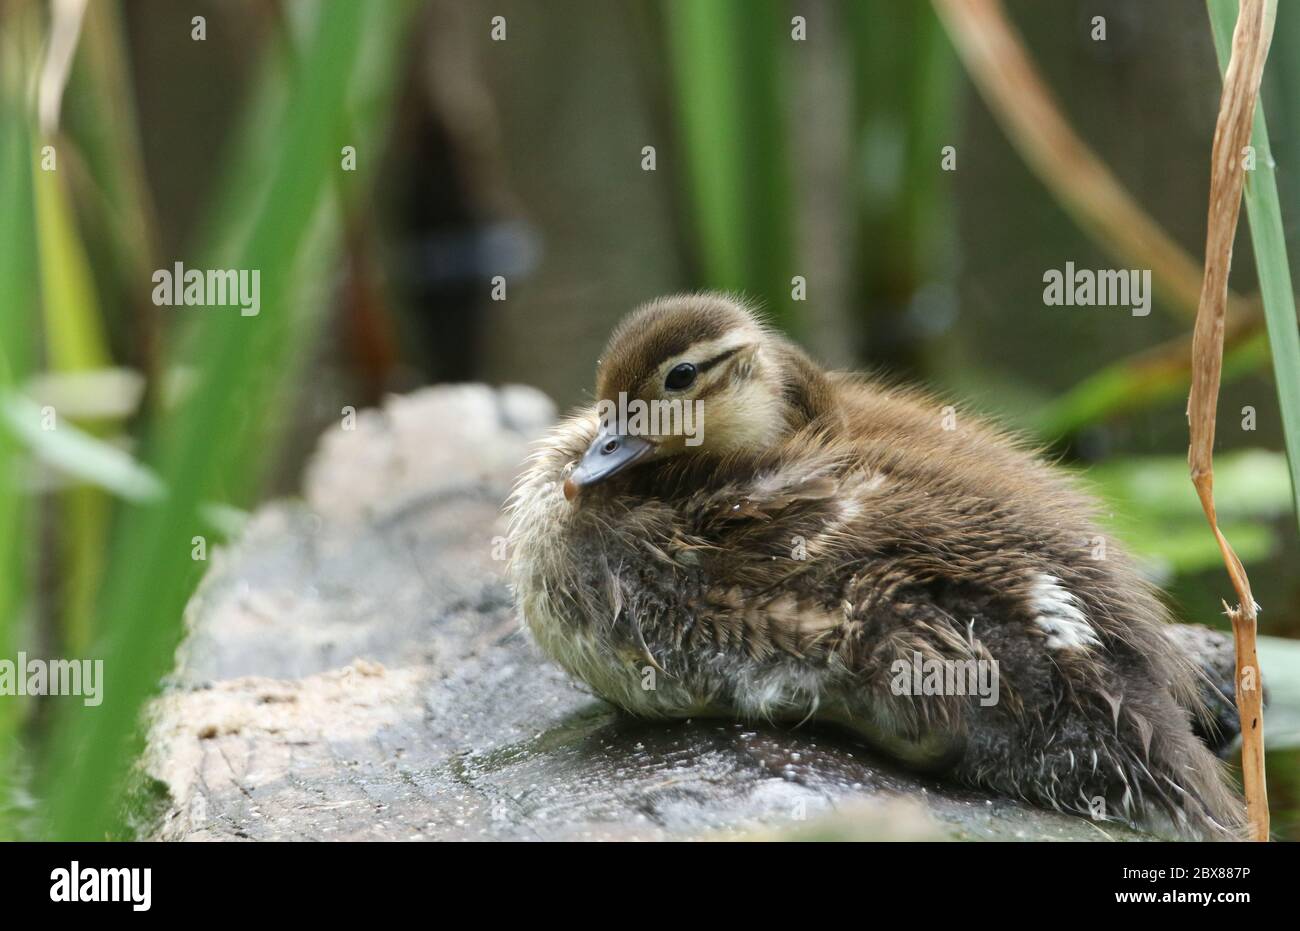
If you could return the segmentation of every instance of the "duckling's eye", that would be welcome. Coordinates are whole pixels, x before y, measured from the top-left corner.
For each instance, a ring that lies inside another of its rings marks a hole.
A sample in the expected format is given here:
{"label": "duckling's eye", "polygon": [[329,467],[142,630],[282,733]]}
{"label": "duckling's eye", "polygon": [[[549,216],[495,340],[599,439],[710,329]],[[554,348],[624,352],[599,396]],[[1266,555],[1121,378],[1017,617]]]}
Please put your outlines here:
{"label": "duckling's eye", "polygon": [[681,363],[674,367],[667,375],[665,381],[665,388],[669,390],[678,391],[686,389],[694,383],[697,373],[696,366],[691,363]]}

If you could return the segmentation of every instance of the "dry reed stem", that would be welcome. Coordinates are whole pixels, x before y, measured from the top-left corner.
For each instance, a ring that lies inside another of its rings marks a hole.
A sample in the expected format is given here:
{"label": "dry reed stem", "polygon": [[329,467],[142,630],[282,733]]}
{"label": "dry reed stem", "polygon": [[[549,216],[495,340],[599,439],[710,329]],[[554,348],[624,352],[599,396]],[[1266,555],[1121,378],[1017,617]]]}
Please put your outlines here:
{"label": "dry reed stem", "polygon": [[1253,840],[1268,840],[1269,826],[1263,740],[1262,691],[1256,648],[1257,606],[1244,567],[1219,528],[1213,494],[1213,447],[1222,362],[1228,277],[1241,204],[1245,172],[1241,152],[1249,144],[1261,80],[1276,15],[1276,0],[1240,0],[1230,59],[1225,76],[1212,150],[1205,272],[1193,337],[1193,374],[1188,406],[1190,432],[1189,465],[1193,482],[1220,549],[1240,604],[1235,608],[1224,607],[1232,621],[1236,651],[1236,698],[1242,729],[1242,766],[1250,834]]}

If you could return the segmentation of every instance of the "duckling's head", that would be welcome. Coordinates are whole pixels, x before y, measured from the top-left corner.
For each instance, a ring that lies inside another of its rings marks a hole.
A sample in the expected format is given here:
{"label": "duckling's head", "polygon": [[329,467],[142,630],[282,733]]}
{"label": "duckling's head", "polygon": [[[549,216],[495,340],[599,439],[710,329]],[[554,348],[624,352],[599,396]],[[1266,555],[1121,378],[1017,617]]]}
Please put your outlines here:
{"label": "duckling's head", "polygon": [[597,365],[597,410],[600,417],[600,430],[563,487],[571,500],[581,488],[602,482],[635,464],[688,455],[722,456],[741,451],[761,452],[787,435],[802,412],[800,383],[820,375],[801,352],[765,326],[752,311],[734,300],[715,294],[694,294],[658,299],[636,309],[618,325]]}

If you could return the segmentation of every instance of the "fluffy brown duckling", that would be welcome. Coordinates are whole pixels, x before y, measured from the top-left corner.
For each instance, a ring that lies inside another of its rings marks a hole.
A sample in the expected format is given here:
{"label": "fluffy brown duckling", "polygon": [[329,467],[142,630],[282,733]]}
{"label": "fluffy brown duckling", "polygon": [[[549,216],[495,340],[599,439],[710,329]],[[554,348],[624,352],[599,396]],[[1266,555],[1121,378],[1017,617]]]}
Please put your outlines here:
{"label": "fluffy brown duckling", "polygon": [[[559,424],[530,462],[511,499],[511,575],[522,614],[545,652],[602,697],[636,715],[658,717],[722,716],[796,723],[815,718],[845,725],[898,759],[976,787],[1061,810],[1149,824],[1167,817],[1189,836],[1232,837],[1244,814],[1213,755],[1192,733],[1199,705],[1197,670],[1165,634],[1166,610],[1117,545],[1093,522],[1093,503],[1069,478],[993,427],[925,396],[852,375],[827,373],[743,306],[720,295],[688,295],[654,301],[633,312],[615,331],[597,367],[597,405]],[[683,402],[659,417],[628,418],[634,402]]]}

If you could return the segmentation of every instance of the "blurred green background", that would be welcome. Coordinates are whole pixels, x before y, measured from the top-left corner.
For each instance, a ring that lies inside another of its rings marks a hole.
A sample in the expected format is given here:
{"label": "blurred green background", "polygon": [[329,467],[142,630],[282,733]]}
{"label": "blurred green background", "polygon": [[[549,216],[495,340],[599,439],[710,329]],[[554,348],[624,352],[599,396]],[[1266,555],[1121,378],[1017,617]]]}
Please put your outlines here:
{"label": "blurred green background", "polygon": [[[746,294],[826,363],[920,380],[1026,432],[1096,486],[1118,531],[1188,620],[1226,627],[1220,601],[1232,592],[1186,471],[1190,307],[1157,268],[1154,310],[1143,318],[1119,308],[1044,307],[1043,272],[1055,268],[1148,268],[1088,220],[1081,172],[1032,168],[1027,147],[954,49],[954,29],[1011,29],[1067,122],[1174,245],[1200,257],[1220,72],[1205,4],[1191,0],[946,3],[977,17],[940,16],[920,0],[491,0],[193,0],[0,0],[0,653],[103,658],[113,680],[99,709],[71,701],[0,698],[0,836],[87,838],[130,835],[124,776],[140,745],[139,713],[170,667],[185,604],[205,565],[191,558],[196,535],[218,546],[260,499],[293,492],[305,455],[340,412],[425,383],[471,380],[536,384],[566,407],[589,397],[595,360],[614,323],[641,300],[703,286]],[[1219,417],[1217,488],[1221,524],[1250,569],[1265,634],[1300,638],[1300,546],[1287,444],[1300,445],[1300,386],[1285,378],[1289,300],[1260,305],[1260,278],[1244,211],[1233,269],[1234,306]],[[1279,211],[1292,265],[1300,244],[1300,9],[1283,4],[1262,91],[1278,188],[1250,188],[1260,212]],[[180,260],[188,266],[261,269],[262,312],[154,306],[151,273]],[[1276,831],[1300,838],[1300,778],[1294,749],[1269,755]],[[1291,293],[1284,254],[1260,255],[1273,296]],[[806,301],[791,298],[794,277],[805,279]]]}

